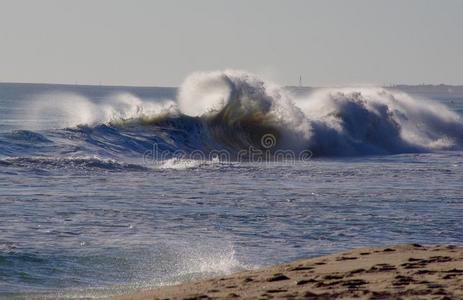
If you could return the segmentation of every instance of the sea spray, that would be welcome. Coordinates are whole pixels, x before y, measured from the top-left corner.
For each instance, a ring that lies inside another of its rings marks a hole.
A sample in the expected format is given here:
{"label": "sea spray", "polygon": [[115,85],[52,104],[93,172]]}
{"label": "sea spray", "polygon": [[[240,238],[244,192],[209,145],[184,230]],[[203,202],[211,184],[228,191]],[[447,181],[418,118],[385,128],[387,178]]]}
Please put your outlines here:
{"label": "sea spray", "polygon": [[[142,99],[132,94],[125,92],[114,93],[109,95],[102,99],[90,99],[86,97],[75,93],[65,92],[53,92],[34,96],[32,100],[28,102],[29,119],[36,120],[46,120],[53,119],[52,126],[54,128],[74,127],[80,125],[85,125],[96,126],[96,125],[135,119],[151,118],[163,114],[174,114],[176,111],[176,103],[171,100],[160,101],[156,102]],[[33,127],[43,129],[51,129],[49,128],[43,128],[38,123]]]}

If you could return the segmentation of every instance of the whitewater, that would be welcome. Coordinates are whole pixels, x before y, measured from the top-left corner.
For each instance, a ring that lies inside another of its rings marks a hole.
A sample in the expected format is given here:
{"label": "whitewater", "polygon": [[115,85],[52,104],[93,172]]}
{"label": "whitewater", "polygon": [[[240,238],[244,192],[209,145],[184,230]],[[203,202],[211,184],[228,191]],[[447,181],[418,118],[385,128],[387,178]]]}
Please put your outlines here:
{"label": "whitewater", "polygon": [[244,71],[194,72],[177,88],[119,87],[24,84],[0,84],[0,297],[93,298],[145,287],[159,286],[363,246],[408,243],[463,244],[463,192],[461,185],[463,178],[463,94],[444,92],[429,94],[409,93],[397,88],[367,87],[305,89],[284,87]]}

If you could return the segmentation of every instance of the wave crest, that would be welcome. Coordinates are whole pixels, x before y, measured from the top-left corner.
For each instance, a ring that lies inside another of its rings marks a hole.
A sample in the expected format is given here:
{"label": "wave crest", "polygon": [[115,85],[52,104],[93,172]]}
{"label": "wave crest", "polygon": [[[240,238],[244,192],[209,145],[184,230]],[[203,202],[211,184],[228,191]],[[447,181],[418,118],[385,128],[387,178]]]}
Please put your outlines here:
{"label": "wave crest", "polygon": [[301,110],[296,106],[288,93],[277,85],[263,80],[254,75],[241,71],[227,70],[222,72],[194,73],[187,78],[180,89],[179,96],[179,103],[180,111],[185,114],[200,116],[208,122],[211,131],[216,139],[228,145],[238,145],[238,148],[250,145],[260,148],[260,140],[263,134],[271,133],[278,137],[279,147],[289,147],[301,146],[301,141],[307,140],[310,134],[310,125]]}

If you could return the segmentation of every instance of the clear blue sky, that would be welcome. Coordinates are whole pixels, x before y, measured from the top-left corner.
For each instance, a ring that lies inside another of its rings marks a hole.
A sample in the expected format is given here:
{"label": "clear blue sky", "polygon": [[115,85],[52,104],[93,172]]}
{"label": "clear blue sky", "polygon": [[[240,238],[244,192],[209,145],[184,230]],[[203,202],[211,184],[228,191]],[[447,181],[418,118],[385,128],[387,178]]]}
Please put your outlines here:
{"label": "clear blue sky", "polygon": [[301,73],[305,85],[344,85],[366,83],[379,84],[402,83],[440,83],[463,84],[463,1],[434,1],[430,0],[388,1],[324,1],[218,0],[152,1],[82,0],[76,1],[56,0],[0,1],[0,81],[121,84],[130,85],[177,85],[190,73],[197,70],[213,70],[231,68],[248,70],[283,84],[296,84]]}

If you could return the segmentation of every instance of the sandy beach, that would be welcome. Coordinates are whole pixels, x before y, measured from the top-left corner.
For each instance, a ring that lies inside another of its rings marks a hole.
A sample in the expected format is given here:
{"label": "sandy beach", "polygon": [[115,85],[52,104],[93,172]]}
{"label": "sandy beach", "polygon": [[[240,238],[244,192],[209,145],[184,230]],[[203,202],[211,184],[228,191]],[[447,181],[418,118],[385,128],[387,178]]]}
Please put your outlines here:
{"label": "sandy beach", "polygon": [[463,247],[451,246],[425,246],[414,244],[382,248],[363,248],[321,257],[306,259],[262,269],[242,272],[223,277],[165,287],[109,298],[113,300],[132,299],[130,300],[153,299],[213,299],[232,298],[255,299],[368,299],[463,299]]}

